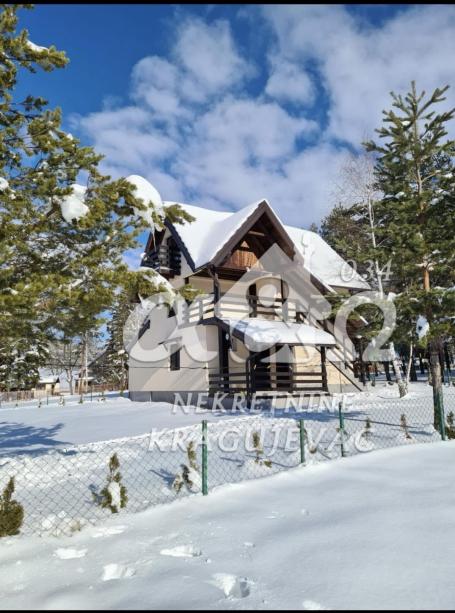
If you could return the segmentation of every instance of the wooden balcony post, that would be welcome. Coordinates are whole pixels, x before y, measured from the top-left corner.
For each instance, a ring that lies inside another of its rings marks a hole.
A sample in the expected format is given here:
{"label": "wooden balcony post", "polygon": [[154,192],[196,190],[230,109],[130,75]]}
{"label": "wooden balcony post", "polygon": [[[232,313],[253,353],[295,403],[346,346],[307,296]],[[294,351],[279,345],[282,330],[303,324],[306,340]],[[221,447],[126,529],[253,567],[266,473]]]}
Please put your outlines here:
{"label": "wooden balcony post", "polygon": [[281,288],[281,295],[282,315],[283,321],[287,322],[289,319],[289,312],[287,300],[287,296],[285,296],[285,286],[283,280],[283,279],[280,280]]}
{"label": "wooden balcony post", "polygon": [[322,385],[323,391],[328,392],[327,367],[326,369],[326,348],[325,346],[321,346],[321,363],[322,381]]}
{"label": "wooden balcony post", "polygon": [[214,307],[214,316],[217,317],[219,316],[219,303],[221,294],[219,281],[218,276],[215,269],[212,270],[214,271],[210,271],[213,281],[213,285]]}

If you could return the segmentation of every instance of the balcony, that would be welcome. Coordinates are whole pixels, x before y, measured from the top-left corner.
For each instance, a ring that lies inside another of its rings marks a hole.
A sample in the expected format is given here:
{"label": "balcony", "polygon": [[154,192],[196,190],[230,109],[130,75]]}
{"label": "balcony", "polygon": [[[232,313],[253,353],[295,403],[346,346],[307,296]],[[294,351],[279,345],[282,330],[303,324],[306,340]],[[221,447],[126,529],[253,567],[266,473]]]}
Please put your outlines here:
{"label": "balcony", "polygon": [[215,304],[213,294],[205,294],[195,298],[183,312],[183,324],[188,325],[193,325],[215,317],[229,319],[259,318],[294,323],[304,323],[304,315],[296,301],[282,298],[268,299],[261,298],[255,295],[247,295],[243,298],[229,295],[220,297],[219,302]]}
{"label": "balcony", "polygon": [[230,394],[245,394],[261,392],[265,395],[269,392],[275,393],[296,394],[307,392],[321,392],[326,390],[326,376],[324,367],[317,371],[304,371],[295,370],[291,367],[287,372],[273,372],[260,368],[256,370],[245,371],[225,370],[221,373],[209,373],[209,394],[220,392]]}
{"label": "balcony", "polygon": [[142,266],[149,267],[163,275],[172,277],[181,273],[181,254],[179,249],[173,245],[161,245],[153,250],[148,252],[144,257],[141,263]]}

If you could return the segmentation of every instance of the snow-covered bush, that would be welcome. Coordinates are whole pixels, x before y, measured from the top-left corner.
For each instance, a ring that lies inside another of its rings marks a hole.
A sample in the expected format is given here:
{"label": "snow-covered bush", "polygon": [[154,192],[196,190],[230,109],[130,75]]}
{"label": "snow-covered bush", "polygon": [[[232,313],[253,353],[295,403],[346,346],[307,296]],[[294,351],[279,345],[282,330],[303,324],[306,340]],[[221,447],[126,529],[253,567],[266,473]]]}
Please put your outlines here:
{"label": "snow-covered bush", "polygon": [[120,508],[126,507],[128,499],[126,486],[122,482],[122,477],[119,470],[120,464],[117,454],[115,453],[110,457],[109,464],[109,471],[106,486],[102,489],[100,493],[92,492],[95,503],[104,508],[108,508],[113,513],[118,513]]}
{"label": "snow-covered bush", "polygon": [[404,413],[401,415],[400,422],[401,426],[405,435],[405,438],[408,439],[412,439],[411,435],[410,435],[407,423],[406,415]]}
{"label": "snow-covered bush", "polygon": [[452,411],[448,413],[447,417],[446,432],[447,438],[451,440],[455,438],[455,417],[453,411]]}
{"label": "snow-covered bush", "polygon": [[22,525],[24,516],[24,510],[21,504],[11,498],[15,489],[14,477],[11,477],[2,494],[0,497],[0,537],[11,536],[18,534]]}
{"label": "snow-covered bush", "polygon": [[187,447],[187,452],[188,464],[181,464],[181,472],[176,475],[172,485],[173,488],[178,494],[185,485],[189,492],[195,492],[200,491],[202,482],[199,468],[197,464],[196,450],[193,441],[190,441]]}
{"label": "snow-covered bush", "polygon": [[364,435],[367,440],[370,438],[371,432],[371,421],[369,417],[367,417],[365,423]]}
{"label": "snow-covered bush", "polygon": [[265,466],[271,468],[272,464],[271,459],[264,459],[264,451],[261,444],[260,433],[255,430],[252,435],[253,446],[256,454],[255,463],[261,466]]}

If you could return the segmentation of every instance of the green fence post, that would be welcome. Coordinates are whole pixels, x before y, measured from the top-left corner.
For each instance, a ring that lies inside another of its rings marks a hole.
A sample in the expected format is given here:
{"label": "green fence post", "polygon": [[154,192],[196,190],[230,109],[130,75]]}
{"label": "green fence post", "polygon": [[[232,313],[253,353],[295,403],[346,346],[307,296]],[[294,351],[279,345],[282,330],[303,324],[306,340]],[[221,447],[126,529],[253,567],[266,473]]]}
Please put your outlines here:
{"label": "green fence post", "polygon": [[436,398],[437,405],[437,409],[439,414],[440,430],[441,438],[444,442],[446,440],[445,425],[445,419],[443,403],[443,398],[442,393],[438,394],[437,395],[437,400]]}
{"label": "green fence post", "polygon": [[341,456],[344,457],[346,456],[345,452],[344,443],[344,419],[342,411],[342,402],[339,402],[339,424],[340,440]]}
{"label": "green fence post", "polygon": [[300,456],[301,464],[305,464],[305,434],[304,423],[304,419],[300,419],[299,422],[299,427],[300,449]]}
{"label": "green fence post", "polygon": [[202,420],[202,492],[204,496],[208,494],[208,485],[207,472],[208,467],[207,452],[207,420]]}

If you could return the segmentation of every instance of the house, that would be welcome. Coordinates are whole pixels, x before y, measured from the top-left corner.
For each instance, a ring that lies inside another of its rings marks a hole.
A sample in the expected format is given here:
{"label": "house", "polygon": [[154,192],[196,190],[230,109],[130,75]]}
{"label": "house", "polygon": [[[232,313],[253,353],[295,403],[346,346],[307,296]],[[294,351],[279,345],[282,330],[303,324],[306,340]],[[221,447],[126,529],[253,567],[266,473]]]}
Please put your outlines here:
{"label": "house", "polygon": [[33,391],[33,397],[38,398],[56,395],[59,395],[60,391],[60,376],[51,373],[45,369],[39,369],[39,379],[32,391]]}
{"label": "house", "polygon": [[215,211],[184,204],[179,205],[194,218],[194,222],[182,224],[167,222],[164,230],[155,230],[149,237],[141,265],[159,272],[175,289],[188,285],[202,292],[194,300],[171,305],[159,304],[148,316],[129,355],[129,387],[131,400],[158,400],[174,402],[177,392],[181,395],[193,392],[213,395],[221,393],[229,400],[239,393],[249,399],[254,395],[261,397],[318,394],[362,389],[354,373],[355,349],[347,336],[336,339],[327,296],[342,292],[348,295],[369,289],[367,282],[316,233],[284,225],[266,200],[262,200],[235,212]]}

